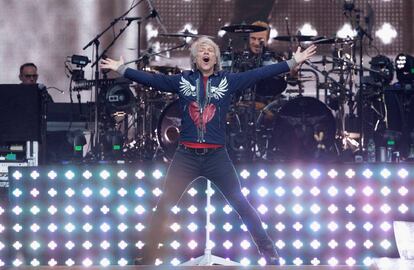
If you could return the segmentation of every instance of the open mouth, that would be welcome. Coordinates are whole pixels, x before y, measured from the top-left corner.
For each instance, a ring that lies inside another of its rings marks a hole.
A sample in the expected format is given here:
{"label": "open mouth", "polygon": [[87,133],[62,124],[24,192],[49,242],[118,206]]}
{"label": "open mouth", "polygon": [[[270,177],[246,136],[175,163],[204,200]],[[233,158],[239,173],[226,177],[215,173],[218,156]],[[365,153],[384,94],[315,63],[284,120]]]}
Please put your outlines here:
{"label": "open mouth", "polygon": [[205,56],[201,59],[206,63],[208,63],[210,59],[210,57],[206,56]]}

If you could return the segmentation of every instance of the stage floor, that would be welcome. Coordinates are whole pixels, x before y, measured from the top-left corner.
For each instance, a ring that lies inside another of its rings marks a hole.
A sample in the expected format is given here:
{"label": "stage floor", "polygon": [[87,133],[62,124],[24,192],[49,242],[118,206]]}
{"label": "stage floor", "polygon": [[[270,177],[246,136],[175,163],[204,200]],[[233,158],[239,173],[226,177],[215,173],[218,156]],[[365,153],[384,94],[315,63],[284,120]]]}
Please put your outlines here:
{"label": "stage floor", "polygon": [[108,270],[172,270],[170,269],[179,270],[223,270],[221,269],[230,270],[273,270],[271,269],[278,270],[373,270],[378,269],[374,267],[360,266],[313,266],[309,265],[297,266],[290,265],[288,266],[174,266],[123,266],[125,267],[117,266],[113,266],[103,267],[99,266],[87,267],[77,266],[67,267],[63,266],[49,267],[27,267],[5,268],[11,270],[74,270],[86,270],[84,269],[93,270],[103,269]]}

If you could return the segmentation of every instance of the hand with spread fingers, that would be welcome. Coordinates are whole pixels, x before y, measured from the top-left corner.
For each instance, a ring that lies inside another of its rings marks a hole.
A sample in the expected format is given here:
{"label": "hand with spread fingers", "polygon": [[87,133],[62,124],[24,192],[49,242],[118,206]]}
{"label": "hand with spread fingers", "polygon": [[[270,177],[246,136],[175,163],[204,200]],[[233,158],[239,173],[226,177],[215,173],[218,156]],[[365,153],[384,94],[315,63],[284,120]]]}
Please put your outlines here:
{"label": "hand with spread fingers", "polygon": [[314,45],[312,45],[302,51],[301,47],[298,47],[293,57],[297,63],[299,65],[303,63],[305,61],[310,59],[316,52],[316,48],[318,48]]}
{"label": "hand with spread fingers", "polygon": [[124,64],[124,60],[122,55],[118,61],[109,58],[103,59],[102,59],[99,66],[103,69],[109,69],[115,71],[117,71],[119,67],[123,65]]}

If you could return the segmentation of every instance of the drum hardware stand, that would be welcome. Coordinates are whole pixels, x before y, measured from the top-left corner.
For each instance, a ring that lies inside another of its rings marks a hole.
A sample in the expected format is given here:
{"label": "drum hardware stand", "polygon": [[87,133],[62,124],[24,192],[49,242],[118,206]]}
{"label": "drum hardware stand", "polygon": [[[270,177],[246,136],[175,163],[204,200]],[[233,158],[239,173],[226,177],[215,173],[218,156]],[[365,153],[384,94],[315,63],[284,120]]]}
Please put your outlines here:
{"label": "drum hardware stand", "polygon": [[[300,68],[298,76],[299,92],[300,97],[304,91],[302,91],[303,87],[303,80],[302,82],[300,78],[301,78],[302,72],[309,72],[313,74],[315,79],[315,89],[317,90],[316,93],[316,99],[320,100],[320,96],[319,89],[320,81],[318,76],[318,72],[313,69]],[[325,90],[325,100],[327,93],[325,88]]]}
{"label": "drum hardware stand", "polygon": [[212,251],[210,241],[210,219],[211,211],[210,213],[211,205],[211,198],[213,191],[210,180],[207,179],[206,200],[206,224],[205,228],[206,232],[205,236],[206,236],[205,240],[206,244],[205,247],[204,254],[192,260],[180,264],[180,266],[194,266],[199,265],[197,266],[215,265],[236,266],[240,266],[241,264],[237,262],[229,260],[213,255],[212,256]]}
{"label": "drum hardware stand", "polygon": [[250,140],[247,140],[248,147],[247,152],[250,156],[250,158],[254,160],[257,156],[257,142],[256,121],[256,97],[257,83],[253,88],[251,94],[251,98],[252,100],[250,105],[249,112],[247,115],[248,131],[249,129],[251,133],[250,136]]}
{"label": "drum hardware stand", "polygon": [[[314,71],[313,73],[318,73],[325,77],[325,84],[328,79],[336,86],[342,90],[342,91],[347,92],[348,90],[348,89],[329,75],[329,74],[330,73],[325,70],[320,70],[318,66],[309,61],[305,61],[305,63],[311,67]],[[321,87],[319,86],[323,84],[319,83],[319,79],[317,79],[317,89],[318,91]],[[325,87],[326,94],[327,96],[327,90]],[[318,76],[315,77],[318,78]]]}
{"label": "drum hardware stand", "polygon": [[[257,84],[255,84],[251,90],[251,103],[249,107],[249,111],[247,115],[247,119],[248,129],[251,133],[249,137],[250,137],[250,140],[247,140],[247,143],[248,149],[246,149],[249,155],[251,151],[251,159],[253,159],[254,160],[257,156],[257,143],[256,120],[256,98]],[[260,42],[261,49],[256,62],[256,67],[258,67],[262,66],[263,62],[263,57],[265,49],[265,47],[264,42]]]}
{"label": "drum hardware stand", "polygon": [[[233,40],[230,38],[229,38],[227,46],[227,50],[223,52],[222,56],[221,54],[222,59],[224,58],[224,54],[225,52],[228,57],[228,54],[226,52],[230,52],[230,61],[231,61],[230,70],[228,71],[233,72],[234,72],[235,62],[235,54],[232,45]],[[226,59],[227,63],[229,60],[229,59]]]}
{"label": "drum hardware stand", "polygon": [[[318,66],[309,61],[305,61],[305,63],[311,67],[314,71],[315,72],[321,74],[324,78],[324,83],[320,83],[318,78],[320,77],[316,76],[317,80],[317,98],[319,101],[319,95],[320,89],[324,89],[325,98],[325,102],[326,104],[328,93],[328,87],[329,85],[331,83],[340,89],[340,92],[345,93],[349,91],[342,83],[338,82],[333,78],[330,76],[329,72],[324,69],[325,70],[320,70]],[[338,123],[336,132],[339,137],[343,138],[346,136],[345,133],[345,126],[344,128],[345,120],[345,113],[344,106],[343,102],[339,102],[338,114],[337,114],[336,118]],[[329,83],[328,82],[329,80],[331,82]]]}
{"label": "drum hardware stand", "polygon": [[[135,113],[135,117],[134,122],[136,128],[135,129],[134,139],[135,139],[134,147],[137,151],[137,157],[140,161],[148,159],[149,155],[153,155],[153,136],[151,132],[152,130],[152,124],[151,113],[153,105],[152,104],[148,105],[147,91],[141,88],[142,94],[137,94],[137,109]],[[149,121],[149,126],[147,125]]]}
{"label": "drum hardware stand", "polygon": [[364,151],[365,142],[364,141],[364,126],[363,101],[363,87],[362,85],[364,69],[363,66],[363,57],[364,49],[363,45],[364,37],[365,35],[371,42],[373,39],[370,32],[372,29],[371,25],[368,24],[373,22],[370,16],[365,17],[365,21],[367,25],[367,30],[364,29],[361,24],[361,14],[363,11],[355,8],[354,2],[351,3],[345,3],[343,7],[345,17],[350,19],[352,27],[356,29],[357,35],[357,40],[356,44],[360,46],[358,46],[353,46],[353,53],[354,63],[356,63],[356,51],[358,47],[359,51],[359,66],[360,68],[358,73],[359,81],[359,89],[357,99],[357,111],[359,118],[359,126],[360,138],[359,149],[361,153]]}

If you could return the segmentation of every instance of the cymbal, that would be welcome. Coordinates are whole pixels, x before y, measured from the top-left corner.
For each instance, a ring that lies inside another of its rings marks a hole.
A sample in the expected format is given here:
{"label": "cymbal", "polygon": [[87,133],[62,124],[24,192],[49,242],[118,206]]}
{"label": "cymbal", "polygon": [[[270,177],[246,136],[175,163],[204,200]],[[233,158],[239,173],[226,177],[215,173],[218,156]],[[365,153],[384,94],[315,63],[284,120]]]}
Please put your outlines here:
{"label": "cymbal", "polygon": [[268,30],[264,27],[256,25],[253,25],[241,24],[239,25],[231,25],[222,27],[221,30],[223,30],[227,32],[238,33],[245,33],[260,32]]}
{"label": "cymbal", "polygon": [[302,89],[286,89],[285,92],[287,94],[303,94],[304,92],[304,90]]}
{"label": "cymbal", "polygon": [[323,59],[316,61],[311,61],[312,64],[320,64],[324,65],[329,64],[333,64],[334,62],[334,61],[326,59],[327,58],[323,58]]}
{"label": "cymbal", "polygon": [[152,71],[165,74],[176,74],[180,73],[180,68],[179,68],[176,66],[156,66],[152,65],[154,66],[149,66],[148,70],[151,71]]}
{"label": "cymbal", "polygon": [[302,35],[295,35],[291,36],[278,36],[273,38],[274,40],[285,41],[297,41],[301,42],[308,41],[313,41],[315,37],[316,36]]}
{"label": "cymbal", "polygon": [[328,38],[324,37],[320,37],[311,41],[313,42],[311,43],[316,44],[339,44],[344,43],[351,40],[348,39],[345,39],[336,37]]}
{"label": "cymbal", "polygon": [[291,79],[293,80],[288,80],[287,83],[291,85],[296,85],[301,84],[307,82],[316,81],[313,79],[294,79],[296,80]]}
{"label": "cymbal", "polygon": [[213,38],[212,36],[197,34],[192,33],[187,30],[186,30],[182,32],[172,33],[163,33],[159,34],[160,36],[171,37],[184,37],[184,38],[188,37],[195,38],[204,37]]}

